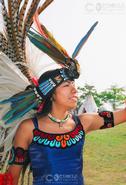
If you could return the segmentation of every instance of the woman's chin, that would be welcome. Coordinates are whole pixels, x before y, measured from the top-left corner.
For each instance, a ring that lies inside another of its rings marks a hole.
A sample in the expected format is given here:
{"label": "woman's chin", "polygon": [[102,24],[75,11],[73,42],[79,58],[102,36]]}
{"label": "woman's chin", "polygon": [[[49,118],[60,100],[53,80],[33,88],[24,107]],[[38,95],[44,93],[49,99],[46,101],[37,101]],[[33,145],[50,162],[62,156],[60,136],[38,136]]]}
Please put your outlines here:
{"label": "woman's chin", "polygon": [[70,105],[69,108],[69,109],[73,110],[71,109],[76,109],[77,105],[77,103],[74,103]]}

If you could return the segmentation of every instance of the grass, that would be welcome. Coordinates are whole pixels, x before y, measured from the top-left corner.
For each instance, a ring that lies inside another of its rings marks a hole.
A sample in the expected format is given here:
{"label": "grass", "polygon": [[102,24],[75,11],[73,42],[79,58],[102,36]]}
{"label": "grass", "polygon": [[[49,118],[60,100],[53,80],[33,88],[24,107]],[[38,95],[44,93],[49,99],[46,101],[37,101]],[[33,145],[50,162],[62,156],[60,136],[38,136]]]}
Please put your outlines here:
{"label": "grass", "polygon": [[115,128],[109,129],[99,130],[91,133],[86,136],[86,139],[84,151],[84,173],[86,185],[126,185],[126,124],[121,124],[123,125],[116,126]]}

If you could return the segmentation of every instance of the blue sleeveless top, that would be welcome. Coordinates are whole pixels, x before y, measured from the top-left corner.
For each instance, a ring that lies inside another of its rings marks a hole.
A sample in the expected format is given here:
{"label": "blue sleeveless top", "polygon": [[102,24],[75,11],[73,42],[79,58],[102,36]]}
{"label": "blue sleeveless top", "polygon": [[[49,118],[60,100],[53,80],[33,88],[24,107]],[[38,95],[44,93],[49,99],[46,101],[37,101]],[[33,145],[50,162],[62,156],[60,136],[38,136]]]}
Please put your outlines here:
{"label": "blue sleeveless top", "polygon": [[38,122],[36,117],[32,119],[35,127],[33,131],[33,137],[32,142],[29,147],[29,154],[31,163],[31,167],[33,172],[33,185],[84,185],[84,181],[82,172],[83,168],[83,147],[85,138],[85,134],[82,126],[78,117],[74,116],[73,118],[76,124],[75,128],[72,131],[62,134],[47,133],[38,129]]}

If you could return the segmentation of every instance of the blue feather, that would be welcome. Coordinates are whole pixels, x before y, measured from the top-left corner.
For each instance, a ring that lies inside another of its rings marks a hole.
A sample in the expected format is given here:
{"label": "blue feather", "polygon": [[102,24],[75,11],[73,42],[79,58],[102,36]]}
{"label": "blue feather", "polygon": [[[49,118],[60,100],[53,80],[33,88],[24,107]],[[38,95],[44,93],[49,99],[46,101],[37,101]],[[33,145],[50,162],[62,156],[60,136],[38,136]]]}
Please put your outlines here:
{"label": "blue feather", "polygon": [[16,98],[16,95],[14,98],[13,96],[8,99],[7,99],[0,101],[0,104],[4,104],[12,102],[14,102],[24,99],[27,95],[28,94],[29,96],[35,93],[31,92],[29,92],[29,93],[23,95],[19,95],[18,97],[18,94]]}
{"label": "blue feather", "polygon": [[80,41],[76,47],[72,55],[73,60],[78,54],[82,47],[85,43],[91,34],[94,29],[98,23],[99,22],[95,22],[92,27],[91,27],[87,33]]}
{"label": "blue feather", "polygon": [[18,112],[22,110],[19,109],[25,109],[26,107],[26,105],[27,107],[29,103],[30,105],[30,103],[33,98],[32,95],[29,99],[24,101],[25,102],[19,101],[17,104],[13,103],[12,102],[11,109],[3,116],[2,120],[5,120],[3,121],[10,119],[17,110]]}
{"label": "blue feather", "polygon": [[6,121],[5,124],[10,124],[17,119],[23,116],[28,112],[34,108],[38,105],[38,102],[34,102],[32,105],[28,106],[28,108],[14,116],[14,117]]}

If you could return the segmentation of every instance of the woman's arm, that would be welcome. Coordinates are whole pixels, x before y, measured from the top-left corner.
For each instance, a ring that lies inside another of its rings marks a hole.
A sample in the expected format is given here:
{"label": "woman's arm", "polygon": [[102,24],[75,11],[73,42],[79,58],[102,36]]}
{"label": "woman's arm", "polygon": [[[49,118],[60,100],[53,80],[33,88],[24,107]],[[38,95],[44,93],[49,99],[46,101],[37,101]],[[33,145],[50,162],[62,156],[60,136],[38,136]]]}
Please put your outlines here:
{"label": "woman's arm", "polygon": [[18,182],[22,168],[22,166],[16,165],[11,165],[8,170],[9,173],[11,174],[12,178],[13,185],[18,185]]}
{"label": "woman's arm", "polygon": [[13,185],[18,185],[18,182],[20,175],[22,169],[24,164],[28,159],[28,147],[31,142],[32,136],[33,124],[31,124],[31,120],[26,120],[22,122],[18,129],[14,138],[13,146],[12,151],[12,152],[14,155],[15,156],[11,155],[10,158],[9,162],[10,164],[8,171],[11,175],[13,180]]}
{"label": "woman's arm", "polygon": [[[91,131],[99,129],[103,126],[105,121],[103,117],[102,117],[97,113],[88,114],[90,113],[83,113],[85,114],[81,114],[79,117],[82,124],[86,133],[90,132]],[[115,111],[113,113],[113,118],[114,124],[115,126],[124,122],[126,122],[126,108],[121,110]]]}

